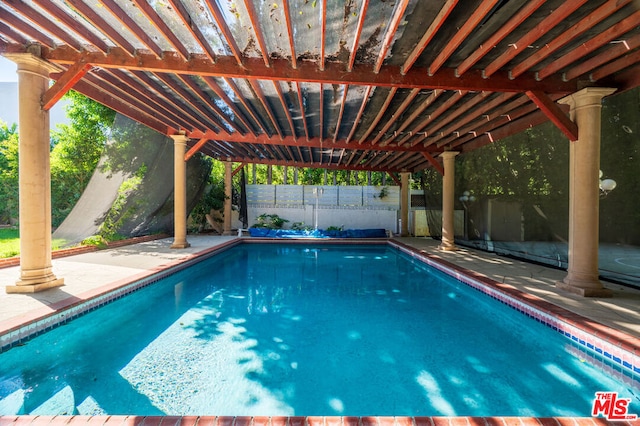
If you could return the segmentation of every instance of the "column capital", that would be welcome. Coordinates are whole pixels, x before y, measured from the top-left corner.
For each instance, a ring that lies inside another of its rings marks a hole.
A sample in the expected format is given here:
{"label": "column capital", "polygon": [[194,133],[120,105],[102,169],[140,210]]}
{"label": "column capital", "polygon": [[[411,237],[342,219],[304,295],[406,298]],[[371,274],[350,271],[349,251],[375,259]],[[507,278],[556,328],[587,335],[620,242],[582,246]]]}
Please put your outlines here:
{"label": "column capital", "polygon": [[600,106],[603,98],[614,93],[617,89],[613,88],[599,87],[587,87],[558,100],[558,103],[570,105],[571,109],[592,105]]}
{"label": "column capital", "polygon": [[178,134],[173,135],[169,135],[174,141],[174,143],[179,144],[185,144],[185,146],[187,142],[190,138],[185,135],[186,134],[180,133]]}
{"label": "column capital", "polygon": [[459,154],[461,152],[457,151],[445,151],[440,154],[440,156],[444,159],[448,159],[453,158]]}
{"label": "column capital", "polygon": [[17,73],[26,72],[41,76],[48,79],[50,73],[60,71],[61,69],[55,65],[31,53],[10,53],[2,55],[6,58],[17,64]]}

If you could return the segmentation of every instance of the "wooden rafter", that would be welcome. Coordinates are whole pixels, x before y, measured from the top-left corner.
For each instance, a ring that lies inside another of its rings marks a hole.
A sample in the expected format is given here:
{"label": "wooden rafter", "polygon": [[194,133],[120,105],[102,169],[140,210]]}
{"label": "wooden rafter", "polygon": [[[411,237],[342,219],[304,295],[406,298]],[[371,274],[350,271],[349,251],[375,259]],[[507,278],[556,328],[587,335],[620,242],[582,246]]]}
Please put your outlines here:
{"label": "wooden rafter", "polygon": [[489,39],[485,41],[456,68],[457,75],[462,75],[467,71],[495,47],[499,43],[528,18],[541,6],[547,1],[545,0],[532,0],[523,5],[515,15],[505,24],[494,33]]}
{"label": "wooden rafter", "polygon": [[262,58],[266,67],[270,67],[269,54],[264,38],[258,17],[255,10],[252,0],[245,0],[244,2],[257,41],[260,49]]}
{"label": "wooden rafter", "polygon": [[583,61],[567,70],[564,75],[566,79],[573,79],[581,76],[597,68],[626,54],[630,51],[634,50],[640,47],[640,35],[637,35],[620,41],[620,42],[612,44],[604,51],[590,58]]}
{"label": "wooden rafter", "polygon": [[66,27],[104,53],[108,52],[110,46],[101,39],[91,32],[85,27],[77,24],[79,23],[49,0],[33,0],[36,4],[52,16],[59,22],[64,23]]}
{"label": "wooden rafter", "polygon": [[113,0],[101,0],[105,7],[111,14],[123,27],[128,29],[138,40],[154,53],[157,60],[161,60],[163,56],[163,51],[153,39]]}
{"label": "wooden rafter", "polygon": [[[72,48],[78,52],[83,50],[81,43],[74,38],[68,33],[48,19],[46,18],[39,12],[22,1],[16,0],[5,0],[4,3],[19,13],[22,18],[33,23],[36,27],[40,27],[51,34],[56,34],[57,37],[66,43]],[[25,27],[18,23],[19,19],[13,19],[8,17],[2,19],[10,19],[13,23]],[[45,40],[50,38],[45,36]],[[12,24],[12,22],[7,23]]]}
{"label": "wooden rafter", "polygon": [[358,21],[356,31],[354,37],[354,41],[350,52],[349,59],[347,66],[347,71],[351,72],[353,69],[359,44],[360,38],[364,24],[367,11],[369,3],[369,0],[363,0],[360,8]]}
{"label": "wooden rafter", "polygon": [[[396,110],[380,131],[377,136],[373,139],[372,143],[375,144],[382,138],[389,129],[398,119],[403,113],[412,103],[415,98],[419,93],[421,89],[412,89],[408,96],[404,99],[402,103]],[[383,146],[387,144],[385,143],[380,145]]]}
{"label": "wooden rafter", "polygon": [[249,80],[249,83],[252,89],[260,101],[263,107],[270,119],[272,124],[280,138],[283,139],[284,135],[275,116],[261,88],[259,81]]}
{"label": "wooden rafter", "polygon": [[348,136],[346,141],[347,143],[351,140],[354,135],[364,111],[369,99],[370,94],[374,86],[368,86],[364,96],[359,110],[356,118],[353,123],[351,130]]}
{"label": "wooden rafter", "polygon": [[[109,73],[103,72],[97,72],[85,76],[85,80],[97,87],[101,87],[101,89],[131,108],[153,117],[164,121],[169,126],[173,128],[178,128],[184,125],[176,115],[170,114],[166,115],[156,107],[153,102],[145,102],[118,83],[117,79]],[[115,109],[123,115],[129,115],[127,111]],[[191,131],[196,130],[196,127],[183,126]],[[81,80],[79,80],[76,84],[76,87]]]}
{"label": "wooden rafter", "polygon": [[334,143],[338,138],[340,128],[346,104],[347,95],[349,86],[348,85],[344,85],[343,87],[343,91],[342,98],[340,105],[340,109],[338,117],[336,121],[336,125],[333,138]]}
{"label": "wooden rafter", "polygon": [[[454,131],[457,131],[458,134],[472,132],[473,128],[467,125],[472,122],[477,123],[479,119],[484,123],[490,120],[491,117],[488,113],[513,98],[517,94],[509,93],[498,94],[494,99],[487,102],[478,108],[474,108],[472,112],[468,112],[464,117],[456,120],[447,127],[442,130],[441,134],[435,135],[433,139],[429,139],[429,145],[436,143],[439,148],[450,142]],[[523,104],[525,101],[524,96],[523,98]]]}
{"label": "wooden rafter", "polygon": [[590,76],[595,82],[609,75],[617,72],[627,68],[640,61],[640,51],[635,51],[635,52],[618,59],[609,63],[594,71]]}
{"label": "wooden rafter", "polygon": [[8,14],[2,14],[0,17],[0,22],[4,22],[12,31],[16,30],[26,35],[40,44],[49,48],[54,48],[55,42],[51,38],[20,19],[19,19],[12,15]]}
{"label": "wooden rafter", "polygon": [[[438,89],[432,91],[429,95],[410,115],[400,126],[396,131],[396,133],[385,140],[382,145],[384,146],[388,145],[391,141],[395,140],[397,136],[400,136],[405,129],[419,116],[445,91]],[[407,139],[412,136],[412,132],[409,132],[400,142]]]}
{"label": "wooden rafter", "polygon": [[546,122],[547,118],[542,111],[536,111],[526,116],[511,122],[491,132],[485,133],[464,144],[461,149],[462,152],[467,152],[497,141],[505,138],[515,133],[518,133],[525,130]]}
{"label": "wooden rafter", "polygon": [[104,18],[103,18],[84,2],[80,0],[66,0],[66,2],[72,9],[95,27],[100,29],[111,40],[131,56],[134,56],[135,52],[134,46],[122,35],[111,27]]}
{"label": "wooden rafter", "polygon": [[467,91],[457,91],[451,96],[446,101],[433,111],[426,117],[418,122],[412,129],[412,131],[400,140],[399,144],[405,143],[413,138],[414,140],[410,145],[415,145],[419,140],[419,133],[431,122],[451,108],[467,94]]}
{"label": "wooden rafter", "polygon": [[601,32],[586,42],[581,45],[579,49],[576,49],[552,62],[537,72],[538,79],[544,79],[556,72],[566,67],[580,58],[592,52],[634,28],[637,27],[640,21],[640,10],[639,10],[606,30]]}
{"label": "wooden rafter", "polygon": [[432,62],[428,68],[429,75],[434,75],[443,66],[446,61],[470,34],[474,31],[476,27],[493,8],[498,1],[499,0],[482,0],[481,4],[476,8],[471,16],[455,34]]}
{"label": "wooden rafter", "polygon": [[290,110],[289,110],[287,102],[281,89],[279,81],[272,81],[277,95],[284,113],[286,117],[294,140],[297,140],[297,136],[291,114]]}
{"label": "wooden rafter", "polygon": [[[488,94],[487,92],[479,92],[474,95],[467,101],[463,103],[457,108],[449,114],[448,114],[441,119],[434,123],[432,123],[424,129],[424,132],[428,134],[434,134],[440,132],[442,135],[444,132],[441,128],[464,115],[472,115],[467,112],[477,107],[480,103],[484,101]],[[432,140],[426,141],[426,136],[416,142],[418,143],[423,142],[424,147],[428,146],[433,142]]]}
{"label": "wooden rafter", "polygon": [[534,113],[538,108],[534,103],[529,102],[515,109],[510,110],[508,114],[504,114],[497,117],[493,120],[486,123],[464,134],[463,133],[457,138],[449,144],[447,146],[453,149],[462,146],[484,134],[491,135],[501,128],[508,125],[513,122],[518,121]]}
{"label": "wooden rafter", "polygon": [[391,103],[397,91],[397,88],[392,88],[388,93],[386,97],[385,101],[378,111],[372,122],[369,127],[365,132],[360,138],[358,142],[360,144],[362,144],[374,130],[384,115],[386,111]]}
{"label": "wooden rafter", "polygon": [[[154,92],[156,101],[167,108],[173,111],[179,117],[181,117],[196,128],[201,129],[202,124],[197,124],[201,122],[198,115],[188,108],[183,103],[179,102],[172,96],[168,95],[158,81],[152,78],[146,73],[137,71],[132,73],[132,78],[142,82],[150,89]],[[120,76],[121,79],[126,77]]]}
{"label": "wooden rafter", "polygon": [[168,0],[171,5],[175,10],[185,26],[186,27],[202,49],[207,57],[214,63],[216,59],[216,55],[207,39],[198,26],[194,23],[193,19],[181,1],[177,0]]}
{"label": "wooden rafter", "polygon": [[302,120],[305,133],[306,140],[308,141],[310,140],[310,136],[308,127],[306,119],[306,115],[305,110],[302,90],[299,82],[296,82],[296,88],[298,100],[301,116],[301,120]]}
{"label": "wooden rafter", "polygon": [[326,35],[326,17],[328,12],[327,9],[327,0],[322,0],[321,19],[321,30],[320,53],[320,62],[319,66],[321,71],[324,71],[325,67],[325,63]]}
{"label": "wooden rafter", "polygon": [[410,0],[398,0],[388,26],[387,27],[380,51],[374,67],[374,72],[377,73],[379,72],[390,48],[398,27]]}
{"label": "wooden rafter", "polygon": [[229,79],[225,79],[225,81],[229,86],[234,93],[237,98],[240,102],[245,108],[254,121],[258,126],[264,133],[269,135],[271,134],[266,128],[251,105],[249,104],[247,100],[241,93],[239,89],[233,80]]}
{"label": "wooden rafter", "polygon": [[155,73],[155,77],[162,81],[168,88],[174,92],[177,97],[183,99],[190,110],[199,116],[201,121],[202,121],[215,130],[224,130],[225,126],[221,123],[219,119],[211,114],[209,110],[198,102],[182,87],[174,80],[171,75],[167,74]]}
{"label": "wooden rafter", "polygon": [[293,30],[289,5],[289,0],[283,0],[283,12],[285,16],[289,46],[291,53],[291,62],[292,68],[297,69],[297,62],[295,44]]}
{"label": "wooden rafter", "polygon": [[[176,78],[192,91],[201,102],[208,108],[214,111],[217,115],[216,122],[220,124],[221,128],[226,128],[222,122],[217,119],[219,117],[236,131],[244,134],[247,132],[243,129],[223,112],[210,98],[208,94],[204,92],[200,86],[189,76],[185,76],[177,75]],[[215,116],[208,115],[212,118]]]}
{"label": "wooden rafter", "polygon": [[324,84],[320,83],[319,98],[319,105],[318,109],[319,113],[319,138],[321,142],[323,141],[324,133],[324,90],[323,85]]}
{"label": "wooden rafter", "polygon": [[435,18],[425,32],[416,46],[408,56],[400,71],[402,75],[406,74],[427,46],[444,23],[449,15],[453,10],[458,2],[458,0],[447,0]]}
{"label": "wooden rafter", "polygon": [[526,48],[549,31],[558,24],[564,20],[581,6],[588,0],[574,0],[572,1],[564,2],[534,28],[527,32],[519,39],[509,45],[509,49],[506,50],[488,65],[484,68],[484,74],[485,78],[491,77],[502,68],[506,64],[518,55],[525,51]]}
{"label": "wooden rafter", "polygon": [[114,110],[119,112],[125,116],[163,134],[173,134],[178,129],[172,129],[164,123],[153,116],[142,111],[131,108],[130,104],[119,99],[104,91],[84,80],[81,80],[75,84],[75,90],[96,101]]}
{"label": "wooden rafter", "polygon": [[218,28],[222,34],[233,55],[236,60],[238,65],[242,66],[243,62],[243,56],[226,22],[226,21],[215,0],[204,0],[210,11],[215,21]]}
{"label": "wooden rafter", "polygon": [[242,123],[246,128],[249,132],[254,133],[251,126],[240,109],[236,105],[228,96],[225,92],[212,77],[203,77],[203,80],[207,85],[225,104],[228,107],[232,110],[235,115]]}
{"label": "wooden rafter", "polygon": [[321,141],[319,137],[312,138],[308,141],[302,139],[294,140],[292,136],[285,136],[281,139],[274,136],[270,137],[264,134],[260,134],[256,136],[248,135],[242,135],[238,133],[227,134],[217,133],[210,130],[203,132],[187,132],[187,136],[192,139],[199,139],[205,137],[211,140],[222,140],[231,143],[246,143],[244,144],[258,143],[267,146],[281,146],[319,148],[325,149],[329,146],[336,149],[363,149],[398,152],[419,152],[424,151],[433,152],[437,152],[442,150],[425,148],[421,146],[416,146],[404,145],[400,146],[392,145],[387,146],[383,149],[370,143],[366,142],[361,145],[351,144],[342,139],[328,145],[325,141]]}

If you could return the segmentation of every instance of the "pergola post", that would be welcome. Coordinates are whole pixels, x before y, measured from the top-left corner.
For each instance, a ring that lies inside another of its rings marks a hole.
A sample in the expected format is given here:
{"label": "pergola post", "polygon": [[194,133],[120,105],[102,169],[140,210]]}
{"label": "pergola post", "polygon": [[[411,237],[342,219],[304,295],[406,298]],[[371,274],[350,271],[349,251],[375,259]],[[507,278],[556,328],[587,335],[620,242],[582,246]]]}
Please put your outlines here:
{"label": "pergola post", "polygon": [[409,214],[408,210],[409,192],[409,182],[410,172],[400,172],[401,180],[401,223],[400,236],[405,237],[409,235],[408,228],[408,222]]}
{"label": "pergola post", "polygon": [[224,216],[223,231],[223,235],[232,235],[232,167],[232,161],[228,159],[225,163],[224,190],[225,191],[224,208]]}
{"label": "pergola post", "polygon": [[455,151],[446,151],[441,154],[443,161],[444,168],[443,185],[442,225],[442,237],[440,249],[446,251],[452,251],[457,250],[454,239],[454,194],[455,172],[455,157],[460,153]]}
{"label": "pergola post", "polygon": [[6,293],[34,293],[47,289],[64,285],[64,280],[57,277],[52,273],[51,201],[50,152],[50,131],[49,112],[42,109],[42,98],[49,86],[49,73],[53,70],[50,64],[31,54],[14,54],[5,56],[17,64],[19,104],[19,219],[20,241],[20,278],[15,285],[6,287]]}
{"label": "pergola post", "polygon": [[190,247],[190,243],[187,240],[187,230],[186,181],[186,167],[185,154],[188,137],[183,134],[171,135],[174,142],[174,240],[171,246],[174,249],[180,249]]}
{"label": "pergola post", "polygon": [[570,105],[570,114],[578,128],[578,140],[570,143],[569,212],[568,274],[562,281],[557,283],[557,288],[586,297],[610,297],[613,293],[608,289],[604,288],[599,280],[598,267],[599,231],[599,181],[602,98],[613,93],[616,89],[604,88],[585,88],[559,101]]}

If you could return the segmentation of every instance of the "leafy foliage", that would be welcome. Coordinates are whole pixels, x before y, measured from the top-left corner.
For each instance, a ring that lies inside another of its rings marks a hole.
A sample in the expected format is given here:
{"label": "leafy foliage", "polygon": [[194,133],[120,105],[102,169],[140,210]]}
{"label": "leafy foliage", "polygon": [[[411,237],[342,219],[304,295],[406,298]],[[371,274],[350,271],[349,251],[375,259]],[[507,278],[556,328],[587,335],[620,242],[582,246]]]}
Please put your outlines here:
{"label": "leafy foliage", "polygon": [[0,223],[7,223],[12,219],[18,218],[18,209],[19,205],[18,190],[19,178],[18,169],[19,165],[18,150],[19,143],[16,124],[9,126],[6,123],[0,122]]}
{"label": "leafy foliage", "polygon": [[284,226],[285,223],[289,222],[288,220],[281,218],[276,214],[269,214],[263,213],[256,218],[257,222],[252,226],[255,228],[280,229]]}
{"label": "leafy foliage", "polygon": [[52,194],[52,220],[53,226],[59,225],[69,213],[86,187],[97,165],[106,142],[110,127],[113,123],[115,115],[114,111],[74,91],[70,91],[64,96],[72,101],[67,107],[66,112],[71,124],[69,125],[61,124],[52,134],[51,170]]}

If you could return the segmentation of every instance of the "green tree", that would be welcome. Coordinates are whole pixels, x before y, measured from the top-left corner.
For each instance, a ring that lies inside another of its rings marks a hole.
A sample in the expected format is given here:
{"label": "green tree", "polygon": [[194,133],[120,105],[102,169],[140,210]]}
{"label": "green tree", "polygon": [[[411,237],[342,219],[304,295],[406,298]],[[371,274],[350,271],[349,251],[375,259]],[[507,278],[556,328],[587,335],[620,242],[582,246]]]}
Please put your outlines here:
{"label": "green tree", "polygon": [[18,217],[18,197],[19,167],[18,148],[19,144],[17,130],[17,126],[15,123],[10,126],[3,122],[0,122],[0,223],[8,223],[10,219]]}

